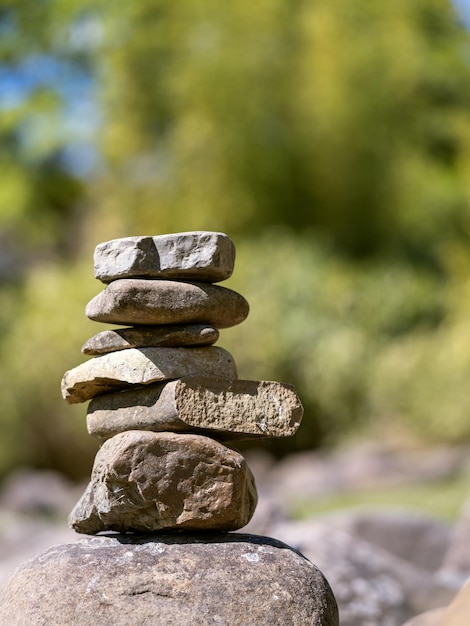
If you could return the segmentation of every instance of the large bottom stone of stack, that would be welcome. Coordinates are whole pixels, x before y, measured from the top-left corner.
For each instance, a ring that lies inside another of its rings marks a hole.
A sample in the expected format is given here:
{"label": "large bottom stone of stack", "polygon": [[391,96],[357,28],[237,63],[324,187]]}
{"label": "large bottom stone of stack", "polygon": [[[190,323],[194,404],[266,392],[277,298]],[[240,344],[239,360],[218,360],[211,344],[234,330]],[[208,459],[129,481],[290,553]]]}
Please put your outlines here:
{"label": "large bottom stone of stack", "polygon": [[210,534],[133,537],[120,535],[83,538],[75,543],[58,545],[37,556],[14,572],[0,592],[0,623],[9,626],[89,626],[93,624],[108,626],[179,626],[187,624],[204,626],[338,626],[337,605],[329,585],[319,570],[302,555],[285,544],[268,538],[249,534]]}
{"label": "large bottom stone of stack", "polygon": [[193,434],[159,433],[135,430],[121,433],[106,441],[97,453],[90,482],[84,494],[70,515],[69,523],[78,532],[92,534],[108,530],[123,532],[153,532],[164,529],[185,529],[236,530],[246,525],[253,515],[258,500],[253,476],[243,456],[236,451],[208,437]]}

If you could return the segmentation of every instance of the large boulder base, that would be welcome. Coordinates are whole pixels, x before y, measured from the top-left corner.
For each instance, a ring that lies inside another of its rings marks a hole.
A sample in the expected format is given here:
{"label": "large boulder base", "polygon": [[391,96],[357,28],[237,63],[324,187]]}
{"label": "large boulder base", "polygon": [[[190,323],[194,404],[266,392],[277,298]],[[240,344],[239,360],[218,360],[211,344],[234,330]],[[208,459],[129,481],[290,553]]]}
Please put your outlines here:
{"label": "large boulder base", "polygon": [[30,560],[12,574],[0,593],[0,623],[8,626],[89,626],[96,623],[105,626],[181,626],[185,624],[232,626],[338,626],[336,602],[327,581],[316,567],[299,553],[279,541],[254,535],[207,534],[134,537],[119,535],[84,538],[75,543],[58,545]]}
{"label": "large boulder base", "polygon": [[220,329],[234,326],[246,320],[249,310],[248,302],[239,293],[221,286],[204,283],[163,280],[121,279],[111,283],[86,305],[86,314],[89,319],[100,322],[119,324],[140,325],[194,324],[199,323],[210,324]]}
{"label": "large boulder base", "polygon": [[69,523],[78,532],[92,534],[108,530],[123,532],[155,532],[162,529],[219,530],[236,530],[246,525],[253,515],[258,500],[253,476],[241,454],[217,441],[200,435],[136,431],[124,432],[106,441],[96,455],[90,482],[84,494],[70,515]]}
{"label": "large boulder base", "polygon": [[197,348],[154,348],[128,349],[96,357],[85,362],[65,373],[61,384],[62,396],[70,404],[84,402],[98,395],[124,389],[138,385],[144,385],[187,376],[211,376],[231,379],[237,377],[236,365],[230,353],[219,347],[209,346]]}
{"label": "large boulder base", "polygon": [[217,282],[228,278],[232,274],[235,260],[235,246],[228,236],[222,233],[205,231],[194,231],[154,236],[140,236],[117,239],[99,244],[95,249],[94,258],[95,277],[106,283],[119,278],[143,277],[150,278],[165,278]]}
{"label": "large boulder base", "polygon": [[154,431],[204,432],[223,440],[240,438],[279,437],[294,435],[301,421],[304,410],[292,385],[270,381],[232,380],[201,377],[188,377],[177,380],[128,391],[103,395],[95,398],[88,407],[87,420],[88,432],[99,439],[104,440],[126,430],[138,429]]}
{"label": "large boulder base", "polygon": [[131,348],[156,347],[177,347],[210,345],[216,342],[220,336],[217,329],[209,325],[195,325],[190,324],[178,326],[173,325],[163,326],[144,326],[105,330],[98,333],[89,339],[82,347],[82,353],[89,355],[100,355]]}

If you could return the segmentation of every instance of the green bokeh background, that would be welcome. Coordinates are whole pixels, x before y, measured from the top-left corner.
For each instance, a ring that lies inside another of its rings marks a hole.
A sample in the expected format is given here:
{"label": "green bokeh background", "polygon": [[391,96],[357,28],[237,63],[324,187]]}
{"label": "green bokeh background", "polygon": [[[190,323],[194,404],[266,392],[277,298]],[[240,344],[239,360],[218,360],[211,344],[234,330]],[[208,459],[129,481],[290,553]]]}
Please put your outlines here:
{"label": "green bokeh background", "polygon": [[251,313],[243,325],[222,332],[219,344],[233,352],[241,377],[293,382],[305,407],[304,421],[297,437],[267,444],[276,454],[334,444],[354,436],[394,437],[424,443],[470,440],[470,216],[470,37],[448,0],[266,0],[223,3],[212,0],[54,1],[13,0],[0,2],[0,476],[21,464],[58,469],[75,479],[87,475],[97,446],[85,432],[85,406],[66,406],[59,394],[63,372],[82,362],[81,344],[101,328],[84,318],[84,306],[102,287],[93,277],[93,249],[99,242],[123,236],[195,230],[226,231],[238,247],[235,273],[226,285],[238,290],[250,301]]}

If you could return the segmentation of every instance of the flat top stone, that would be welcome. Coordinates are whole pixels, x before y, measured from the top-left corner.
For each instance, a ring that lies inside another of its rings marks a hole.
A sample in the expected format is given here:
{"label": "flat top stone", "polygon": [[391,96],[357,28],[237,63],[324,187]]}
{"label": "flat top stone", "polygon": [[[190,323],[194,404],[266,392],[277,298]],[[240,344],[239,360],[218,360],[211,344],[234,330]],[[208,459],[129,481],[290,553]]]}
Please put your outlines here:
{"label": "flat top stone", "polygon": [[217,282],[228,278],[232,274],[235,260],[235,247],[229,237],[223,233],[207,231],[195,231],[153,236],[139,236],[117,239],[99,244],[95,249],[94,258],[95,277],[105,283],[121,278],[134,278],[138,277],[151,278],[169,278],[207,282]]}
{"label": "flat top stone", "polygon": [[58,545],[40,554],[15,571],[0,593],[0,623],[10,626],[89,626],[96,623],[111,626],[180,626],[192,624],[202,626],[338,626],[338,613],[333,593],[321,572],[307,559],[287,545],[273,539],[254,535],[222,533],[163,534],[140,537],[114,535],[83,538],[74,543]]}
{"label": "flat top stone", "polygon": [[130,348],[155,347],[178,347],[202,345],[210,345],[216,342],[219,337],[219,331],[212,326],[205,324],[190,324],[186,325],[146,326],[104,330],[92,337],[82,346],[82,353],[89,355],[99,355]]}
{"label": "flat top stone", "polygon": [[271,381],[257,381],[201,377],[186,377],[178,380],[137,389],[98,396],[89,405],[87,415],[88,432],[99,439],[105,439],[125,430],[140,429],[154,431],[200,432],[224,440],[266,437],[281,437],[293,435],[300,424],[303,413],[302,405],[292,385]]}
{"label": "flat top stone", "polygon": [[239,324],[247,317],[249,310],[248,302],[239,293],[227,288],[206,283],[192,282],[183,282],[171,280],[129,279],[114,280],[86,305],[86,314],[88,318],[99,322],[136,325],[199,324],[208,324],[218,328],[226,328]]}
{"label": "flat top stone", "polygon": [[237,378],[236,366],[233,358],[229,352],[220,347],[207,346],[187,348],[132,348],[95,357],[66,372],[61,383],[62,396],[70,404],[83,402],[101,394],[124,389],[132,386],[141,385],[188,376],[198,375],[231,378]]}

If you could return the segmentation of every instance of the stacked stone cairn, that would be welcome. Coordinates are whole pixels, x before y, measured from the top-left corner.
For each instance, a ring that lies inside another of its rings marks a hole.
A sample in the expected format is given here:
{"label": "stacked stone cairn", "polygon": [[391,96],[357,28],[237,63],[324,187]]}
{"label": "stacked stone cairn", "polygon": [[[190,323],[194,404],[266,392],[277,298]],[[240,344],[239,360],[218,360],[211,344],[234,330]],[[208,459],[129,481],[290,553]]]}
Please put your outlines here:
{"label": "stacked stone cairn", "polygon": [[95,275],[108,286],[86,306],[89,319],[125,327],[98,333],[84,344],[83,352],[94,357],[64,374],[62,395],[69,404],[88,401],[87,426],[90,434],[103,442],[95,458],[90,483],[69,517],[70,524],[77,532],[95,536],[51,548],[15,570],[0,593],[0,626],[89,626],[96,623],[105,626],[183,626],[190,624],[229,626],[339,626],[335,597],[321,572],[301,554],[276,539],[232,532],[246,525],[255,511],[257,495],[253,476],[243,456],[232,447],[240,439],[289,436],[296,432],[304,412],[293,387],[282,382],[239,380],[232,355],[215,345],[220,330],[243,322],[250,307],[240,294],[215,284],[231,276],[236,249],[224,233],[190,232],[167,235],[123,238],[98,245],[95,252]]}
{"label": "stacked stone cairn", "polygon": [[66,373],[62,382],[63,397],[69,404],[91,400],[87,414],[88,433],[104,442],[97,455],[88,488],[70,516],[70,524],[78,532],[92,534],[108,530],[123,532],[152,532],[164,529],[219,530],[236,530],[246,525],[254,513],[257,497],[253,476],[242,455],[224,443],[239,439],[288,436],[296,432],[304,410],[292,386],[280,382],[239,380],[233,356],[222,348],[211,345],[218,339],[219,330],[239,324],[248,316],[248,302],[238,293],[213,283],[229,278],[234,268],[235,250],[232,241],[225,234],[210,232],[189,232],[151,237],[133,237],[115,240],[98,245],[95,252],[95,276],[108,286],[86,306],[86,315],[94,321],[132,325],[126,328],[100,332],[85,343],[83,353],[95,356]]}

